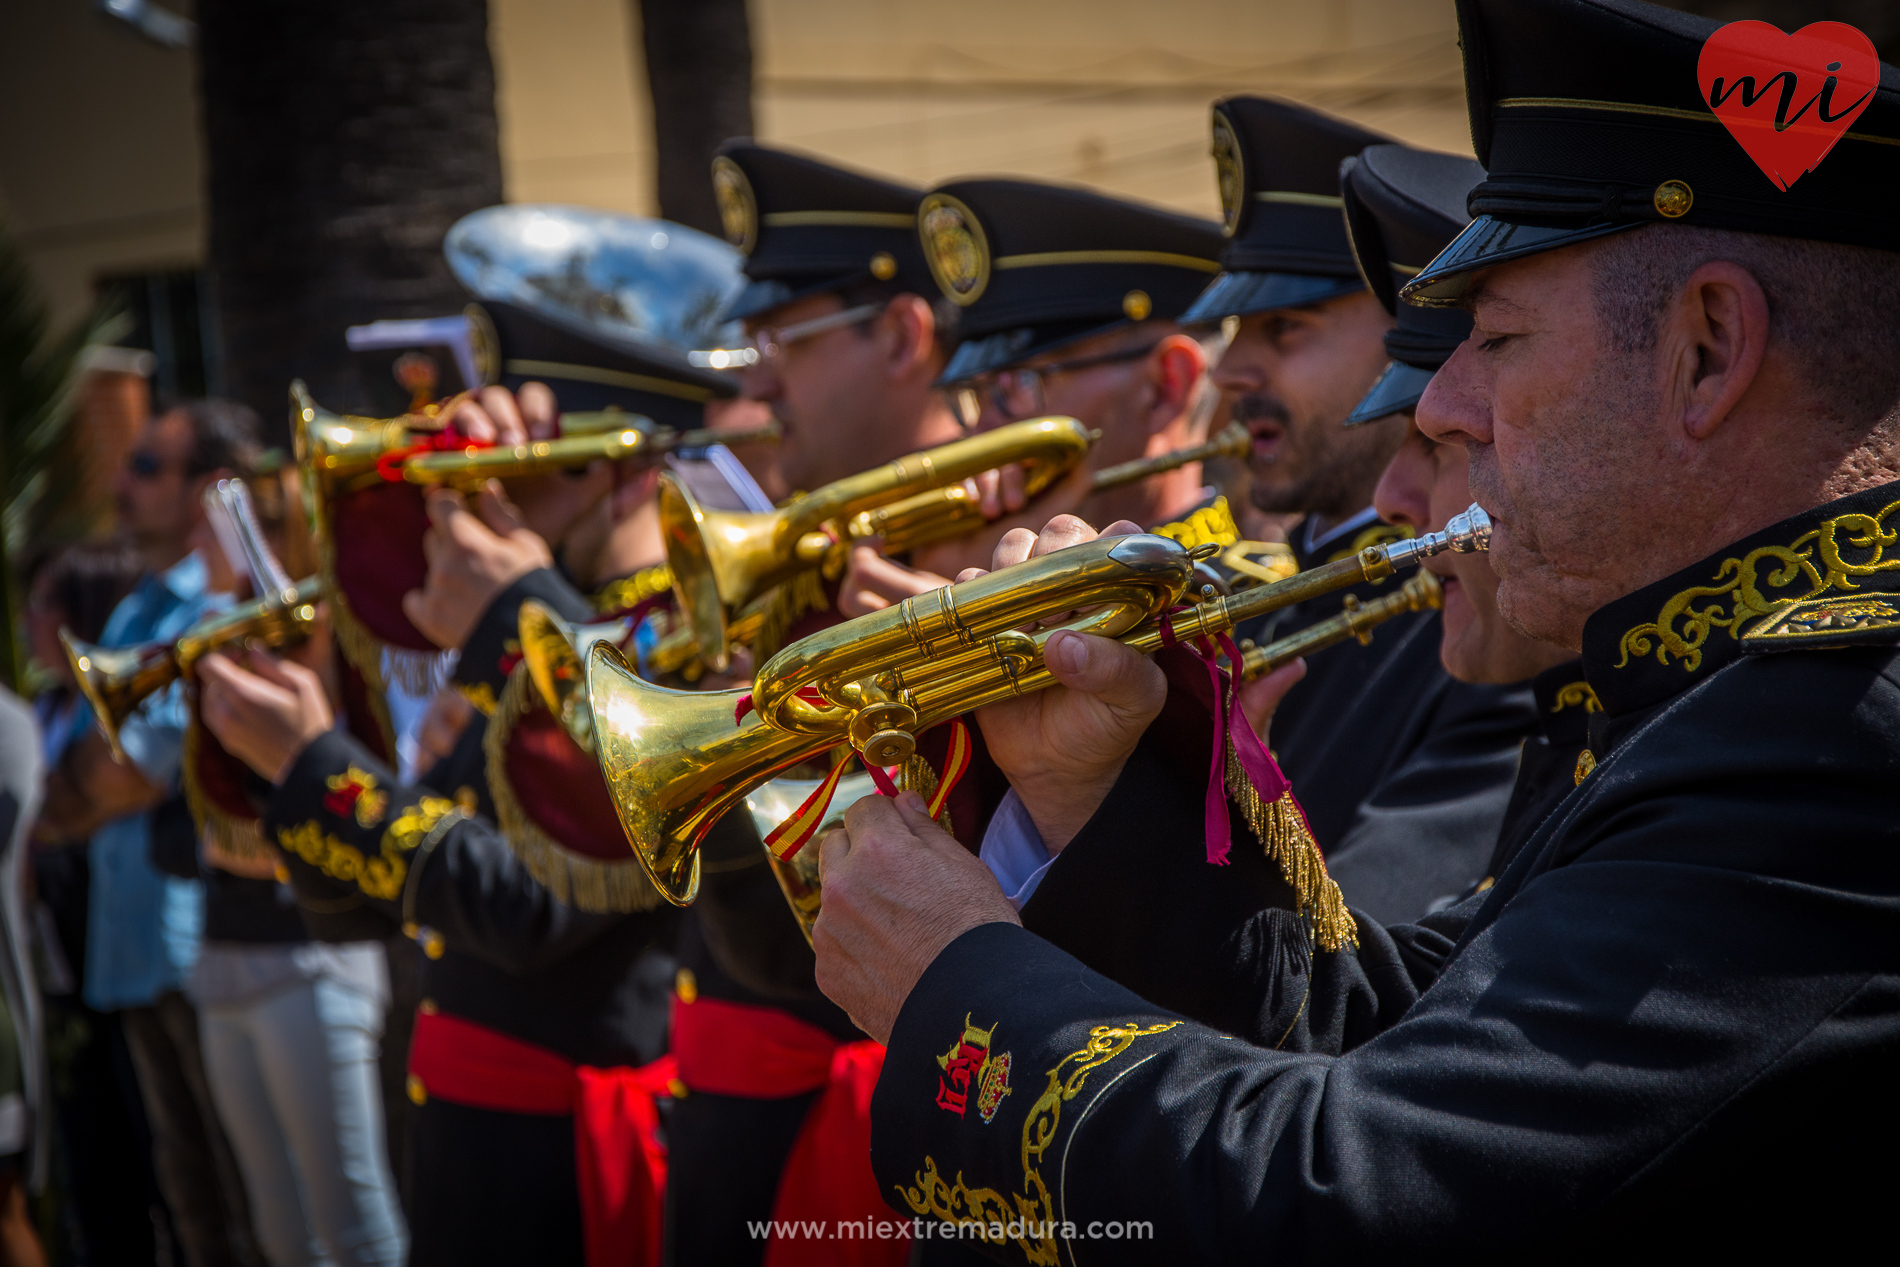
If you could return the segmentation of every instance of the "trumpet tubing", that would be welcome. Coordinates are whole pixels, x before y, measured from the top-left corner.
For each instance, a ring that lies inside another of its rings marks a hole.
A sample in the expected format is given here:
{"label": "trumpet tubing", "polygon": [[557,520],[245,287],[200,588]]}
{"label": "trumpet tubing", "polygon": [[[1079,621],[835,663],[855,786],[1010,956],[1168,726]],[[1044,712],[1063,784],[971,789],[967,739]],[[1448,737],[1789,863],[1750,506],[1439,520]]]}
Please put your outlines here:
{"label": "trumpet tubing", "polygon": [[692,625],[702,660],[720,671],[728,664],[728,616],[779,583],[822,561],[849,530],[847,524],[858,513],[962,482],[982,472],[1013,462],[1029,464],[1032,479],[1045,483],[1080,460],[1091,443],[1090,433],[1073,419],[1049,417],[1017,423],[894,460],[884,466],[826,485],[771,512],[727,512],[702,509],[682,482],[663,476],[659,498],[661,525],[680,608]]}
{"label": "trumpet tubing", "polygon": [[[1042,657],[1046,639],[1061,628],[1113,637],[1143,652],[1226,632],[1246,620],[1362,581],[1377,580],[1436,553],[1481,550],[1488,544],[1489,522],[1476,505],[1441,532],[1378,546],[1294,577],[1222,598],[1204,587],[1205,601],[1184,611],[1170,611],[1193,576],[1194,563],[1218,547],[1188,550],[1172,540],[1148,535],[1101,539],[927,594],[818,633],[788,647],[765,664],[752,684],[752,715],[736,720],[742,692],[678,692],[646,684],[612,646],[596,643],[588,657],[587,694],[595,725],[596,753],[629,842],[662,892],[678,904],[690,903],[698,882],[698,843],[715,820],[776,774],[848,744],[875,765],[895,765],[913,753],[917,734],[967,711],[1053,684]],[[1061,622],[1026,634],[1022,627],[1053,618]]]}
{"label": "trumpet tubing", "polygon": [[1301,631],[1259,647],[1243,646],[1242,677],[1250,682],[1288,663],[1352,638],[1369,645],[1374,628],[1402,614],[1442,608],[1442,585],[1433,573],[1421,570],[1398,590],[1362,603],[1348,595],[1346,609]]}

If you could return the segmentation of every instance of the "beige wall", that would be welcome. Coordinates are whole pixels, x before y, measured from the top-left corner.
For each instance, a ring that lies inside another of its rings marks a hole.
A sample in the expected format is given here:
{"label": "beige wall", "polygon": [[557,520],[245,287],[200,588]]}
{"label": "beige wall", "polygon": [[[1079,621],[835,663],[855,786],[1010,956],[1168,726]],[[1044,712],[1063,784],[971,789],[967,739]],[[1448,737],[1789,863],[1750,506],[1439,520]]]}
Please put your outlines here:
{"label": "beige wall", "polygon": [[[1084,183],[1202,213],[1215,211],[1214,181],[1206,147],[1206,105],[1224,92],[1269,91],[1308,101],[1415,143],[1469,153],[1451,0],[962,0],[753,0],[759,135],[923,184],[969,173],[1008,173]],[[0,202],[62,317],[79,312],[99,274],[189,265],[202,258],[201,166],[190,55],[152,47],[81,0],[15,0],[0,4]],[[505,183],[510,200],[571,202],[650,214],[653,209],[650,122],[635,17],[627,0],[490,0]]]}

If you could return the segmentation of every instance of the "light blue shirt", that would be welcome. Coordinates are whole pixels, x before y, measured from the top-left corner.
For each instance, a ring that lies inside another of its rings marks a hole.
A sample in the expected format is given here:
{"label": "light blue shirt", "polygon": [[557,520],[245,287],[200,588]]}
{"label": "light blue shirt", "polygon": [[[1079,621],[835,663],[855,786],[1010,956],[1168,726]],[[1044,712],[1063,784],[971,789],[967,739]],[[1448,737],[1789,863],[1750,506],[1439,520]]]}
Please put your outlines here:
{"label": "light blue shirt", "polygon": [[[204,902],[201,882],[163,875],[154,867],[150,854],[150,814],[145,811],[113,820],[98,829],[91,842],[88,935],[83,998],[95,1010],[107,1011],[152,1004],[164,991],[178,989],[197,956],[203,928]],[[210,605],[205,567],[194,553],[163,573],[150,574],[115,608],[101,638],[102,645],[114,648],[176,637],[195,623]],[[169,787],[176,783],[189,711],[181,683],[151,697],[121,728],[121,740],[129,758],[154,785]]]}
{"label": "light blue shirt", "polygon": [[986,830],[979,852],[980,860],[990,869],[1010,902],[1019,912],[1031,897],[1055,859],[1046,848],[1034,823],[1012,787],[1001,801]]}

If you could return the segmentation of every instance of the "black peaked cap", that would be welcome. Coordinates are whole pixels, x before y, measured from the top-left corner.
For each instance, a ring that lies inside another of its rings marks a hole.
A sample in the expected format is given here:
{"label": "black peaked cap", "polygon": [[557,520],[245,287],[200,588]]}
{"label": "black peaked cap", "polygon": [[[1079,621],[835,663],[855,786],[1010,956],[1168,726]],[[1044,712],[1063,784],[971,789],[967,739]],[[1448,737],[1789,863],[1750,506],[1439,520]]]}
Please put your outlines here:
{"label": "black peaked cap", "polygon": [[961,308],[958,346],[944,372],[943,382],[955,382],[1007,367],[1074,340],[1132,322],[1150,319],[1179,319],[1217,270],[1222,238],[1216,223],[1074,187],[1011,179],[953,181],[926,194],[919,211],[919,232],[924,252],[941,292]]}
{"label": "black peaked cap", "polygon": [[1223,210],[1223,229],[1230,240],[1220,260],[1224,271],[1184,319],[1200,323],[1315,302],[1356,290],[1360,283],[1340,217],[1339,168],[1341,161],[1389,138],[1304,106],[1272,98],[1236,95],[1213,104],[1212,145]]}
{"label": "black peaked cap", "polygon": [[726,309],[727,319],[754,317],[799,298],[877,281],[894,281],[921,295],[934,295],[934,286],[917,239],[916,212],[923,190],[839,167],[805,155],[736,138],[723,143],[713,161],[712,176],[726,238],[746,256],[743,270],[750,283]]}
{"label": "black peaked cap", "polygon": [[1373,146],[1341,165],[1340,178],[1347,231],[1365,282],[1398,324],[1385,335],[1385,348],[1393,363],[1344,422],[1351,426],[1415,407],[1432,375],[1468,335],[1473,324],[1470,314],[1459,308],[1424,308],[1400,302],[1399,290],[1456,237],[1469,220],[1464,207],[1470,191],[1485,175],[1483,168],[1470,159],[1390,144]]}
{"label": "black peaked cap", "polygon": [[[1643,224],[1668,222],[1890,249],[1900,248],[1900,69],[1877,63],[1877,85],[1844,136],[1806,173],[1784,173],[1785,191],[1749,154],[1713,110],[1697,73],[1705,41],[1724,24],[1631,0],[1457,0],[1474,150],[1489,174],[1468,200],[1474,223],[1404,292],[1414,303],[1456,303],[1472,271]],[[1752,71],[1760,95],[1745,116],[1763,131],[1773,128],[1784,82],[1769,89],[1782,63],[1742,65],[1725,58],[1724,102],[1732,110],[1742,75]],[[1822,67],[1798,67],[1791,117],[1818,100],[1827,78]],[[1828,103],[1836,116],[1844,114],[1864,90],[1838,84]],[[1782,122],[1812,128],[1813,119],[1790,118]]]}
{"label": "black peaked cap", "polygon": [[659,347],[585,337],[523,307],[503,301],[487,300],[469,307],[469,315],[476,323],[477,352],[488,380],[514,390],[530,380],[548,384],[563,412],[593,411],[613,406],[651,418],[659,426],[677,429],[702,427],[705,401],[735,396],[739,385],[735,376],[691,365],[684,354]]}

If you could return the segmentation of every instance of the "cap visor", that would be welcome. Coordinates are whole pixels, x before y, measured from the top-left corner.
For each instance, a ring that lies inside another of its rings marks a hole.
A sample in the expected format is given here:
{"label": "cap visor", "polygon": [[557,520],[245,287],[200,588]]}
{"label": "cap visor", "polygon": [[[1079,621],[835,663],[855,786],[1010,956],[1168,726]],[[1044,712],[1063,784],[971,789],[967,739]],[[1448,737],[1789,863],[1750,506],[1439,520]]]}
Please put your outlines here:
{"label": "cap visor", "polygon": [[1527,257],[1636,227],[1637,223],[1619,223],[1560,228],[1517,225],[1483,215],[1471,223],[1415,277],[1400,290],[1401,301],[1424,307],[1448,307],[1462,300],[1473,272],[1509,261]]}
{"label": "cap visor", "polygon": [[1434,375],[1433,370],[1419,368],[1395,361],[1391,363],[1343,423],[1349,427],[1373,422],[1399,412],[1415,408]]}
{"label": "cap visor", "polygon": [[1183,325],[1212,324],[1231,316],[1244,316],[1278,309],[1309,305],[1364,289],[1364,283],[1356,277],[1351,278],[1263,272],[1229,272],[1218,275],[1179,319]]}
{"label": "cap visor", "polygon": [[1091,320],[1009,330],[965,341],[957,346],[935,384],[939,387],[962,383],[984,374],[1018,365],[1036,356],[1093,335],[1127,325],[1126,318],[1103,322]]}

